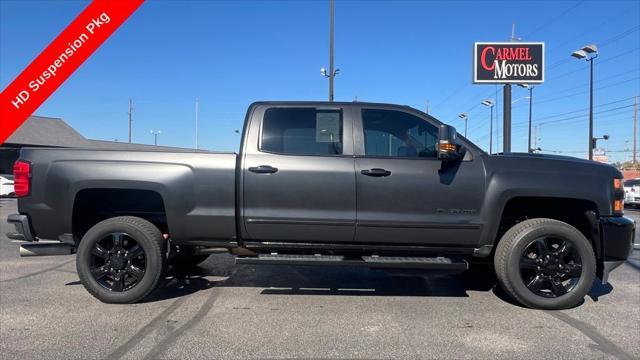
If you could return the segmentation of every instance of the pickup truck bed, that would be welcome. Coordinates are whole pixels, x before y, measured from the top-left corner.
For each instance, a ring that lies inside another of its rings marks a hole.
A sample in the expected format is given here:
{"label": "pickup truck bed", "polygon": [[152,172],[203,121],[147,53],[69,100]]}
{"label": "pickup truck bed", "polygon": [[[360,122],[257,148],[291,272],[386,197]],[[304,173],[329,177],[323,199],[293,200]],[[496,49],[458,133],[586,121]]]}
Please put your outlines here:
{"label": "pickup truck bed", "polygon": [[[136,213],[144,218],[158,218],[166,234],[170,223],[172,238],[182,242],[190,242],[222,240],[227,241],[236,237],[235,211],[236,162],[238,156],[234,153],[127,151],[114,151],[79,149],[42,149],[26,148],[21,151],[21,158],[31,159],[32,173],[32,193],[42,195],[21,198],[18,205],[20,212],[28,213],[38,237],[45,239],[62,239],[69,242],[73,233],[82,234],[88,229],[78,227],[88,217],[101,215],[97,212],[127,213],[131,205],[147,205],[142,207],[136,206]],[[89,194],[85,189],[102,189],[102,194]],[[74,215],[78,224],[74,227]]]}

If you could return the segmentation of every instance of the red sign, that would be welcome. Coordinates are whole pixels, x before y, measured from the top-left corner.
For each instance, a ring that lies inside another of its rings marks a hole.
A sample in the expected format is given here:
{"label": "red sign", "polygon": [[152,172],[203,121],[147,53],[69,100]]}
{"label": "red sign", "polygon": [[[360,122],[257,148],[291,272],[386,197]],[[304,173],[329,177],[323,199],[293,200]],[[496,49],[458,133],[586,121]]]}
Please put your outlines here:
{"label": "red sign", "polygon": [[0,145],[80,66],[145,0],[95,0],[15,79],[0,95]]}

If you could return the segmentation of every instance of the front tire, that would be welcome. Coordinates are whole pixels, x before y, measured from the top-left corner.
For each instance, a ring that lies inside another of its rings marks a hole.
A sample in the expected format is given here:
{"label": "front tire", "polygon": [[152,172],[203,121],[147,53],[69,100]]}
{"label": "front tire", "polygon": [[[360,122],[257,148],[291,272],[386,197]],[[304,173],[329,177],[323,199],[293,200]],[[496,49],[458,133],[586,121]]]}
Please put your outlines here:
{"label": "front tire", "polygon": [[579,230],[569,224],[551,219],[539,218],[520,222],[507,231],[498,243],[494,261],[496,273],[500,284],[507,293],[523,305],[533,308],[551,310],[565,309],[577,305],[589,291],[595,278],[596,261],[591,243]]}
{"label": "front tire", "polygon": [[166,266],[165,246],[166,242],[158,228],[146,220],[140,218],[128,216],[121,216],[105,220],[93,226],[83,237],[78,247],[76,262],[77,271],[81,282],[89,293],[101,301],[107,303],[134,303],[140,301],[153,291],[158,285],[163,276]]}

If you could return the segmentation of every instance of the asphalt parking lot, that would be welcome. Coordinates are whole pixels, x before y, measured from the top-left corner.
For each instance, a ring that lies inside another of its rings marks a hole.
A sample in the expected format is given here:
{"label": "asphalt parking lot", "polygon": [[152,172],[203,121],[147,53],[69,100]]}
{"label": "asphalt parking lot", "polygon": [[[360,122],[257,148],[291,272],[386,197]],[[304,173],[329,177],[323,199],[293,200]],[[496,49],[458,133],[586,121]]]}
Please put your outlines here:
{"label": "asphalt parking lot", "polygon": [[[595,284],[583,304],[573,309],[553,312],[527,309],[512,303],[496,285],[492,276],[435,274],[418,277],[395,277],[383,272],[357,268],[319,268],[234,265],[230,255],[212,255],[204,265],[190,273],[175,276],[147,302],[133,305],[106,305],[91,297],[79,283],[73,256],[18,258],[18,244],[6,238],[6,215],[15,211],[15,200],[0,198],[0,359],[83,359],[318,358],[612,358],[626,359],[640,358],[640,251],[634,251],[630,260],[612,274],[609,285]],[[628,210],[626,214],[640,221],[640,211]]]}

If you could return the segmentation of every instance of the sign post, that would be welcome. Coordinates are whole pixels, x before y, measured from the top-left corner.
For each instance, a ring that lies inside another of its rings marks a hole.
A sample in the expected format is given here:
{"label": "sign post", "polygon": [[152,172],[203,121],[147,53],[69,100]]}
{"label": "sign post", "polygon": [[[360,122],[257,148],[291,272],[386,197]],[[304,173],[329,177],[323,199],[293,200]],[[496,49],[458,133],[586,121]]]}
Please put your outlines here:
{"label": "sign post", "polygon": [[488,84],[495,83],[504,84],[503,99],[503,132],[503,152],[511,152],[511,84],[535,84],[544,82],[544,42],[476,42],[474,46],[473,67],[473,84]]}

